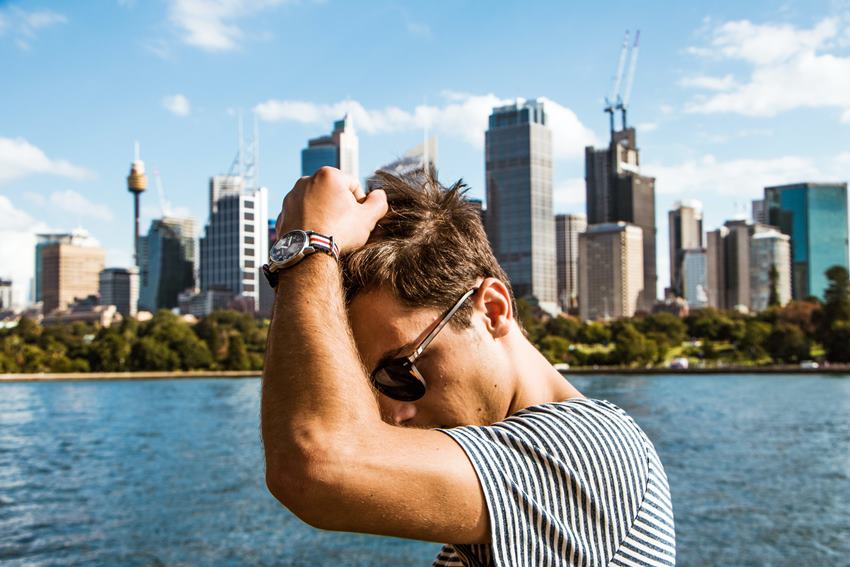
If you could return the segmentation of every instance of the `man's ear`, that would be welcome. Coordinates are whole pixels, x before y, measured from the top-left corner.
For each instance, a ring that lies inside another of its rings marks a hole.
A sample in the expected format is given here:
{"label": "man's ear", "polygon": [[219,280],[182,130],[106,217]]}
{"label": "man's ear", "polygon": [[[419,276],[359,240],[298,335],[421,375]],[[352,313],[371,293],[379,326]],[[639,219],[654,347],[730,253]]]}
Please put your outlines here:
{"label": "man's ear", "polygon": [[473,298],[475,310],[482,313],[488,330],[495,339],[505,337],[512,327],[514,316],[510,293],[506,285],[500,279],[489,277],[483,280]]}

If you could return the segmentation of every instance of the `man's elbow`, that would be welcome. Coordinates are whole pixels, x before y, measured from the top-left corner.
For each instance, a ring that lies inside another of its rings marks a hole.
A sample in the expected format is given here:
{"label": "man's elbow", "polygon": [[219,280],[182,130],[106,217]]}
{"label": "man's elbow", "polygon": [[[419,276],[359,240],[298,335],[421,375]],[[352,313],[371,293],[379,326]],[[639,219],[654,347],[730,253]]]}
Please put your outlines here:
{"label": "man's elbow", "polygon": [[273,459],[267,457],[265,480],[269,492],[283,505],[304,522],[316,528],[330,529],[329,518],[325,512],[333,509],[334,495],[338,493],[338,482],[340,475],[335,472],[340,462],[339,455],[333,453],[330,444],[323,447],[301,447]]}

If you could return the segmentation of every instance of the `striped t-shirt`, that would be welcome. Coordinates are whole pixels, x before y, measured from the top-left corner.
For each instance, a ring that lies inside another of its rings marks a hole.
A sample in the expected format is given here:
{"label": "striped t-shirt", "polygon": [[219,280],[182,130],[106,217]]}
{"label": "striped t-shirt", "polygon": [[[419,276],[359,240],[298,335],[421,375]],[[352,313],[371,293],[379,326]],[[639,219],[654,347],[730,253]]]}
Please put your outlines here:
{"label": "striped t-shirt", "polygon": [[446,544],[435,561],[434,567],[465,566],[498,567],[675,565],[675,543],[674,522],[667,478],[651,441],[624,410],[605,400],[575,398],[526,408],[491,426],[466,426],[443,430],[463,448],[474,467],[483,490],[490,518],[491,538],[490,544]]}

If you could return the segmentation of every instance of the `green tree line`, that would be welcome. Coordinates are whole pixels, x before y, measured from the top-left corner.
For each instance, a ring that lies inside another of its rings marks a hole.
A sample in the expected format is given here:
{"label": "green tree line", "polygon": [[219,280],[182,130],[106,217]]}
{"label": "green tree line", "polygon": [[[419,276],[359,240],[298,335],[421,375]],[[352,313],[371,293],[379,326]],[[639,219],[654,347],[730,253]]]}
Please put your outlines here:
{"label": "green tree line", "polygon": [[837,363],[850,363],[850,286],[847,269],[836,265],[825,272],[829,283],[823,302],[813,297],[781,306],[774,299],[768,309],[758,313],[750,314],[706,308],[692,311],[683,319],[670,313],[639,314],[631,318],[605,322],[584,321],[570,316],[548,317],[527,302],[520,300],[518,310],[528,336],[552,363],[562,362],[575,366],[603,366],[646,367],[666,365],[672,358],[685,357],[707,366],[736,364],[741,365],[791,364],[814,359]]}
{"label": "green tree line", "polygon": [[208,370],[261,370],[268,324],[243,313],[223,310],[215,312],[193,325],[184,321],[169,311],[160,311],[145,323],[129,319],[108,328],[82,323],[43,327],[30,319],[22,318],[15,328],[0,330],[0,372],[14,373],[53,372],[98,372]]}

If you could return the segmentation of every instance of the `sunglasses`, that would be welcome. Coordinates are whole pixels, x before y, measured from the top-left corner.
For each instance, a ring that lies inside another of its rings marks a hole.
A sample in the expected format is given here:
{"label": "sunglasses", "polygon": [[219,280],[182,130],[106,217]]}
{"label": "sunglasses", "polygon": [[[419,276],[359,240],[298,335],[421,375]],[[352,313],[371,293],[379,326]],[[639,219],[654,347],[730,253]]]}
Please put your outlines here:
{"label": "sunglasses", "polygon": [[475,287],[466,292],[443,316],[435,328],[418,344],[409,356],[394,357],[379,363],[369,376],[373,385],[379,392],[388,397],[395,400],[408,402],[417,400],[424,396],[426,389],[425,381],[414,363],[467,299],[477,291],[479,287]]}

